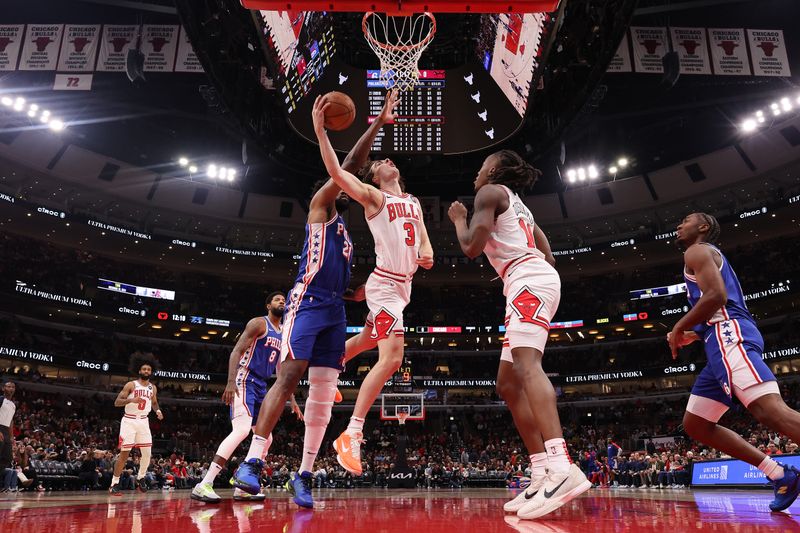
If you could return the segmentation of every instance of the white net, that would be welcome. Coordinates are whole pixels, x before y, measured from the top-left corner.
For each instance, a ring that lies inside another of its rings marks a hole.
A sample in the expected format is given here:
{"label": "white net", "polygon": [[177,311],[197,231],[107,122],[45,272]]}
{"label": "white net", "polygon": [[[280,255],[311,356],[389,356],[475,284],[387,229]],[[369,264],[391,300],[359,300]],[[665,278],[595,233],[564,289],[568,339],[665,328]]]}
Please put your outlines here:
{"label": "white net", "polygon": [[420,78],[418,64],[422,53],[432,41],[436,31],[436,20],[432,13],[425,13],[402,16],[396,16],[380,13],[366,12],[362,21],[362,27],[367,41],[380,61],[380,77],[387,89],[392,88],[404,91],[412,90]]}

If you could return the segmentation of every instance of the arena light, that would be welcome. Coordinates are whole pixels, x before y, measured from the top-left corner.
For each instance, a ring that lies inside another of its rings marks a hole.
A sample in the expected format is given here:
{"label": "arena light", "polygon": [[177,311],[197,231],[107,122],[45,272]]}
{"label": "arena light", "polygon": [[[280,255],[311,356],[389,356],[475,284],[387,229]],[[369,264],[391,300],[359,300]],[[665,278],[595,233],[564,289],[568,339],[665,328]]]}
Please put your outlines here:
{"label": "arena light", "polygon": [[180,157],[178,160],[178,162],[181,167],[185,167],[189,164],[189,160],[185,157]]}
{"label": "arena light", "polygon": [[234,180],[236,176],[236,170],[232,168],[228,170],[228,181],[230,182],[234,181]]}
{"label": "arena light", "polygon": [[621,168],[625,168],[628,166],[629,162],[627,158],[625,157],[620,157],[617,162],[617,166]]}
{"label": "arena light", "polygon": [[577,178],[577,173],[575,169],[569,169],[567,172],[567,177],[569,182],[571,183],[575,183]]}
{"label": "arena light", "polygon": [[27,113],[29,117],[34,118],[37,114],[39,107],[39,106],[35,104],[31,104],[28,109],[28,113]]}
{"label": "arena light", "polygon": [[198,171],[198,167],[194,165],[190,165],[188,168],[189,172],[192,174],[197,173]]}
{"label": "arena light", "polygon": [[50,118],[50,111],[48,110],[43,110],[40,116],[40,121],[45,124],[49,122]]}
{"label": "arena light", "polygon": [[612,166],[608,168],[610,174],[616,174],[618,171],[619,170],[617,166]]}
{"label": "arena light", "polygon": [[5,96],[0,99],[0,103],[7,107],[11,107],[14,103],[13,99],[11,97]]}
{"label": "arena light", "polygon": [[61,120],[55,119],[51,121],[50,120],[49,125],[50,129],[57,132],[62,131],[65,127],[64,123]]}
{"label": "arena light", "polygon": [[21,97],[17,97],[14,102],[13,109],[17,111],[22,111],[24,108],[25,103],[25,99]]}
{"label": "arena light", "polygon": [[744,121],[743,121],[740,127],[741,130],[748,133],[754,131],[757,127],[757,123],[755,119],[748,119]]}
{"label": "arena light", "polygon": [[598,178],[599,174],[597,169],[595,165],[589,165],[587,170],[588,176],[590,179],[594,179]]}
{"label": "arena light", "polygon": [[789,98],[785,97],[780,100],[780,104],[783,111],[791,111],[793,108],[792,104]]}
{"label": "arena light", "polygon": [[581,167],[582,168],[578,168],[577,173],[579,182],[580,181],[585,181],[586,179],[586,173],[585,169]]}
{"label": "arena light", "polygon": [[227,179],[227,168],[225,167],[220,167],[219,170],[218,175],[219,179],[223,180]]}
{"label": "arena light", "polygon": [[207,172],[208,176],[212,178],[216,178],[218,173],[217,165],[213,164],[209,164],[207,168]]}

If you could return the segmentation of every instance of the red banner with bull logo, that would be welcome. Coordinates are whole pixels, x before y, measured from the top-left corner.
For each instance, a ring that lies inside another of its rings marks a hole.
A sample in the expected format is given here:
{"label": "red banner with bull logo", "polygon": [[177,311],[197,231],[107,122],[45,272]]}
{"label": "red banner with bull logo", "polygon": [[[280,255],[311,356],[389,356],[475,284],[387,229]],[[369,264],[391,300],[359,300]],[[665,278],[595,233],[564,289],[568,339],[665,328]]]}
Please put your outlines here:
{"label": "red banner with bull logo", "polygon": [[760,30],[748,29],[747,31],[753,65],[753,71],[756,76],[769,76],[790,77],[791,75],[783,32],[782,30]]}
{"label": "red banner with bull logo", "polygon": [[97,71],[119,71],[124,72],[126,68],[126,60],[128,50],[136,46],[140,27],[137,25],[106,25],[103,30],[102,43],[100,47],[100,55],[97,67]]}
{"label": "red banner with bull logo", "polygon": [[18,70],[25,71],[52,71],[56,68],[64,24],[31,24],[27,26],[22,53]]}
{"label": "red banner with bull logo", "polygon": [[744,30],[740,28],[709,28],[708,33],[714,73],[718,75],[751,75],[751,71]]}
{"label": "red banner with bull logo", "polygon": [[178,39],[178,25],[144,25],[142,28],[142,34],[141,51],[144,55],[144,71],[157,72],[172,72],[174,68]]}
{"label": "red banner with bull logo", "polygon": [[94,71],[101,25],[67,25],[64,31],[58,65],[58,72],[89,72]]}
{"label": "red banner with bull logo", "polygon": [[12,71],[16,70],[21,46],[23,39],[25,24],[18,24],[16,25],[0,25],[0,71]]}

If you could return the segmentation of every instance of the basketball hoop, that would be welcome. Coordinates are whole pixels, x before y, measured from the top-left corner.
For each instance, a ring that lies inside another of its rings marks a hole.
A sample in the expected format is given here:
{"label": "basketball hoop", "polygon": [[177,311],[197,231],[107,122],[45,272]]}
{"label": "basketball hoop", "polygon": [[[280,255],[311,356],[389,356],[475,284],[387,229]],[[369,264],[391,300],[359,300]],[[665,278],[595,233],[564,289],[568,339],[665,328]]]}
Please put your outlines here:
{"label": "basketball hoop", "polygon": [[404,426],[409,416],[409,413],[398,412],[397,417],[400,426]]}
{"label": "basketball hoop", "polygon": [[401,91],[407,91],[413,89],[419,79],[419,69],[418,64],[422,53],[431,42],[436,32],[436,20],[433,14],[429,12],[409,15],[390,15],[370,11],[365,13],[362,22],[362,29],[368,43],[380,61],[380,77],[387,89],[396,88]]}

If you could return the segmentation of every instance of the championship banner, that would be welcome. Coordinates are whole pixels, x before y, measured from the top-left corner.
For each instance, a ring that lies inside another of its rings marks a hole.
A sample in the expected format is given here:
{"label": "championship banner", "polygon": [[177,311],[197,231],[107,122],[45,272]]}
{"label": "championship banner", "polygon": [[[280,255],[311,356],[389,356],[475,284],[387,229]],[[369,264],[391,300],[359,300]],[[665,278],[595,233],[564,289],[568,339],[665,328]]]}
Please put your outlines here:
{"label": "championship banner", "polygon": [[680,69],[680,74],[695,74],[708,75],[712,74],[710,60],[708,50],[706,32],[705,28],[685,28],[671,27],[671,33],[673,49],[678,53]]}
{"label": "championship banner", "polygon": [[141,50],[144,55],[144,71],[157,72],[172,72],[174,68],[176,51],[178,40],[178,25],[144,25],[142,28],[142,37]]}
{"label": "championship banner", "polygon": [[24,45],[18,70],[25,71],[51,71],[56,69],[60,44],[64,24],[29,24],[27,28]]}
{"label": "championship banner", "polygon": [[64,31],[57,71],[66,72],[89,72],[94,71],[101,25],[67,25]]}
{"label": "championship banner", "polygon": [[203,68],[195,52],[194,51],[185,28],[181,27],[177,56],[175,67],[175,72],[203,72]]}
{"label": "championship banner", "polygon": [[125,71],[127,54],[128,50],[135,47],[139,30],[139,25],[105,25],[103,29],[102,43],[100,49],[99,60],[97,66],[97,71]]}
{"label": "championship banner", "polygon": [[663,66],[662,59],[669,51],[666,28],[653,27],[630,27],[633,50],[634,64],[635,71],[641,73],[655,73],[659,74],[663,73]]}
{"label": "championship banner", "polygon": [[628,35],[626,33],[623,38],[608,67],[607,72],[632,72],[632,66],[630,52]]}
{"label": "championship banner", "polygon": [[787,55],[785,42],[782,30],[747,30],[751,56],[753,61],[753,71],[756,76],[771,76],[790,77],[791,75]]}
{"label": "championship banner", "polygon": [[751,75],[751,70],[747,50],[744,30],[737,28],[708,28],[708,35],[710,40],[711,54],[714,72],[717,75]]}
{"label": "championship banner", "polygon": [[0,25],[0,71],[11,71],[16,70],[20,50],[24,32],[24,23],[17,25]]}

